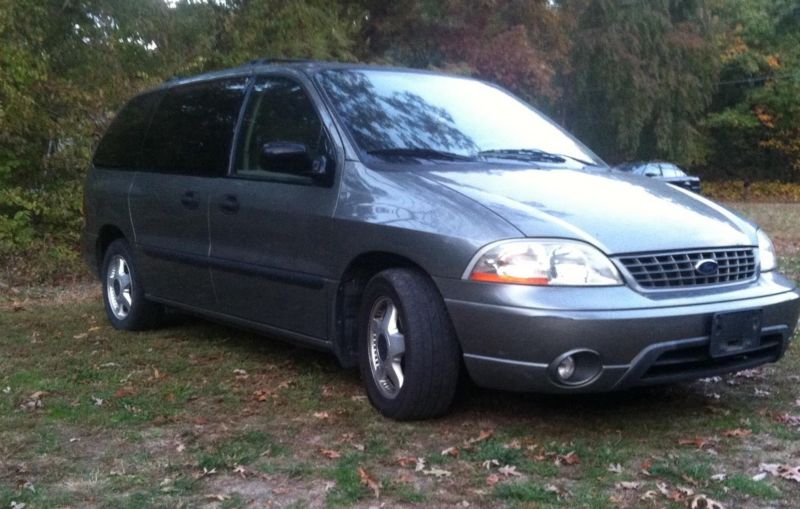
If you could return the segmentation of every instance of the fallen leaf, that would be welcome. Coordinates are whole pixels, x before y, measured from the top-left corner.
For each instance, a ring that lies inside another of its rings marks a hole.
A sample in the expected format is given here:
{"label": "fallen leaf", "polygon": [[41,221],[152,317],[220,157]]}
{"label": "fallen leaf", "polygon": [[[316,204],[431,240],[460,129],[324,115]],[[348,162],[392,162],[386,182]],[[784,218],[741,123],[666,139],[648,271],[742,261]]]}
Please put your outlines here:
{"label": "fallen leaf", "polygon": [[252,396],[255,401],[262,402],[266,401],[270,396],[271,394],[269,391],[265,390],[258,390],[253,392]]}
{"label": "fallen leaf", "polygon": [[375,498],[379,498],[380,494],[380,483],[371,475],[363,468],[359,467],[357,470],[359,476],[362,484],[363,484],[373,491]]}
{"label": "fallen leaf", "polygon": [[322,455],[329,459],[337,459],[341,457],[340,453],[334,450],[321,448],[319,451]]}
{"label": "fallen leaf", "polygon": [[489,470],[494,466],[499,466],[500,464],[498,460],[494,459],[489,459],[491,460],[486,460],[482,462],[482,466],[488,470]]}
{"label": "fallen leaf", "polygon": [[761,481],[766,478],[767,474],[768,476],[767,472],[760,472],[752,477],[752,480],[757,481]]}
{"label": "fallen leaf", "polygon": [[478,437],[472,438],[467,440],[467,444],[474,444],[482,442],[489,439],[493,436],[493,430],[489,429],[481,431]]}
{"label": "fallen leaf", "polygon": [[244,467],[240,465],[236,465],[233,469],[233,473],[235,474],[239,474],[242,478],[246,478],[247,473],[245,467]]}
{"label": "fallen leaf", "polygon": [[422,457],[417,457],[415,463],[415,472],[418,472],[423,471],[426,465],[425,459]]}
{"label": "fallen leaf", "polygon": [[577,454],[573,451],[568,453],[565,455],[557,455],[555,462],[556,464],[567,465],[574,465],[580,463],[580,459]]}
{"label": "fallen leaf", "polygon": [[441,455],[444,456],[458,457],[459,456],[459,452],[458,448],[454,447],[449,447],[441,451]]}
{"label": "fallen leaf", "polygon": [[491,474],[487,476],[485,481],[487,486],[491,487],[498,483],[501,479],[500,475],[496,474]]}
{"label": "fallen leaf", "polygon": [[668,497],[670,492],[669,493],[668,485],[664,482],[658,482],[657,481],[656,486],[658,490],[663,496]]}
{"label": "fallen leaf", "polygon": [[119,389],[114,393],[114,397],[118,398],[122,398],[132,396],[136,393],[135,392],[132,388],[126,387],[124,387]]}
{"label": "fallen leaf", "polygon": [[689,504],[690,509],[724,509],[724,506],[720,503],[703,495],[698,495],[692,499]]}
{"label": "fallen leaf", "polygon": [[79,333],[81,334],[74,335],[73,338],[74,339],[79,340],[88,337],[88,333]]}
{"label": "fallen leaf", "polygon": [[315,418],[320,419],[329,419],[330,416],[329,416],[328,412],[321,411],[319,412],[314,412],[313,415]]}
{"label": "fallen leaf", "polygon": [[784,413],[782,414],[776,415],[772,418],[778,423],[785,424],[792,426],[796,426],[800,427],[800,415],[792,415],[788,413]]}
{"label": "fallen leaf", "polygon": [[761,463],[758,468],[763,472],[766,472],[784,479],[800,483],[800,466],[792,466],[781,464],[765,464]]}
{"label": "fallen leaf", "polygon": [[223,502],[231,498],[227,495],[221,494],[211,494],[204,497],[208,500],[213,500],[221,502]]}
{"label": "fallen leaf", "polygon": [[723,481],[727,479],[727,474],[723,473],[718,473],[720,474],[715,474],[710,477],[711,480],[719,482]]}
{"label": "fallen leaf", "polygon": [[104,400],[93,395],[92,394],[91,398],[95,406],[102,406],[104,402]]}
{"label": "fallen leaf", "polygon": [[513,476],[521,476],[521,475],[518,471],[517,473],[517,468],[516,466],[508,465],[504,465],[504,466],[499,468],[498,471],[499,473],[508,477]]}
{"label": "fallen leaf", "polygon": [[613,473],[620,474],[622,473],[622,466],[618,463],[616,464],[609,464],[608,468],[607,469],[608,471]]}
{"label": "fallen leaf", "polygon": [[704,437],[696,437],[689,439],[681,439],[678,441],[679,445],[692,445],[699,449],[703,449],[707,447],[711,447],[717,443],[712,438]]}
{"label": "fallen leaf", "polygon": [[615,484],[616,489],[629,490],[638,490],[641,486],[642,483],[637,481],[620,481]]}
{"label": "fallen leaf", "polygon": [[771,395],[771,391],[763,390],[758,388],[754,388],[754,394],[756,397],[765,398],[770,396]]}
{"label": "fallen leaf", "polygon": [[416,465],[417,459],[416,457],[410,456],[404,456],[396,458],[396,462],[401,466],[405,468],[409,467],[413,465]]}
{"label": "fallen leaf", "polygon": [[752,434],[752,430],[739,428],[734,429],[730,429],[723,432],[723,435],[727,437],[744,437],[748,436]]}
{"label": "fallen leaf", "polygon": [[444,477],[448,477],[452,475],[452,472],[442,469],[436,468],[432,468],[427,470],[422,470],[423,474],[439,478]]}
{"label": "fallen leaf", "polygon": [[640,498],[641,501],[654,501],[658,495],[658,492],[654,490],[647,490]]}

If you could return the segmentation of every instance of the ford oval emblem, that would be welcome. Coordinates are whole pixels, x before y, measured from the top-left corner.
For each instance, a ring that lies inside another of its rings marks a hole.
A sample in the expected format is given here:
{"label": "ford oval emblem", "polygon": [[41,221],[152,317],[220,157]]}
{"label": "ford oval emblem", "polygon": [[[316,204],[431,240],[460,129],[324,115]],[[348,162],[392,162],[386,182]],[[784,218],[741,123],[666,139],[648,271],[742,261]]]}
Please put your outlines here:
{"label": "ford oval emblem", "polygon": [[718,270],[719,266],[718,261],[711,259],[702,259],[695,264],[695,271],[699,274],[705,276],[711,276],[716,274]]}

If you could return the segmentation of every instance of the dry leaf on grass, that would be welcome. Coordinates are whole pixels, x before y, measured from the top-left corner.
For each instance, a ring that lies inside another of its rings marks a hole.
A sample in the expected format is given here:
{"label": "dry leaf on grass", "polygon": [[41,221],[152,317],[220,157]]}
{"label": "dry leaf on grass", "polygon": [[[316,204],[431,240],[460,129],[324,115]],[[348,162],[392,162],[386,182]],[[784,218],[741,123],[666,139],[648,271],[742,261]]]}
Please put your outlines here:
{"label": "dry leaf on grass", "polygon": [[323,456],[329,459],[337,459],[341,457],[340,453],[334,450],[322,448],[320,448],[319,451]]}
{"label": "dry leaf on grass", "polygon": [[493,436],[493,430],[491,429],[481,431],[478,437],[468,439],[466,442],[469,445],[479,443],[489,439]]}
{"label": "dry leaf on grass", "polygon": [[486,460],[482,463],[482,467],[487,468],[485,469],[489,470],[494,466],[499,466],[500,464],[498,460],[494,459],[489,459],[491,460]]}
{"label": "dry leaf on grass", "polygon": [[618,463],[616,464],[609,464],[608,468],[607,469],[608,471],[613,473],[620,474],[622,473],[622,466]]}
{"label": "dry leaf on grass", "polygon": [[417,458],[413,456],[401,456],[396,459],[396,462],[401,466],[405,468],[411,467],[416,465]]}
{"label": "dry leaf on grass", "polygon": [[379,498],[380,494],[380,483],[371,475],[363,468],[359,467],[357,470],[359,476],[362,484],[366,486],[373,491],[376,498]]}
{"label": "dry leaf on grass", "polygon": [[690,500],[689,506],[690,509],[724,509],[724,506],[720,503],[703,495],[699,495]]}
{"label": "dry leaf on grass", "polygon": [[574,465],[580,463],[580,459],[577,454],[573,451],[568,453],[564,455],[557,455],[555,461],[556,465]]}
{"label": "dry leaf on grass", "polygon": [[423,474],[439,478],[444,477],[448,477],[452,475],[452,472],[443,469],[435,468],[430,468],[432,469],[422,470]]}
{"label": "dry leaf on grass", "polygon": [[455,447],[449,447],[441,451],[441,455],[444,456],[458,457],[459,455],[459,449]]}
{"label": "dry leaf on grass", "polygon": [[703,449],[711,447],[717,444],[714,439],[707,437],[695,437],[688,439],[680,439],[678,442],[679,445],[692,445],[699,449]]}
{"label": "dry leaf on grass", "polygon": [[616,489],[627,490],[637,490],[641,487],[642,483],[638,481],[620,481],[615,484]]}
{"label": "dry leaf on grass", "polygon": [[767,464],[763,463],[759,465],[759,470],[784,479],[800,483],[800,466],[791,466],[783,464]]}
{"label": "dry leaf on grass", "polygon": [[501,481],[501,476],[497,474],[491,474],[487,476],[485,481],[487,486],[491,487]]}
{"label": "dry leaf on grass", "polygon": [[782,414],[776,415],[773,417],[776,422],[787,425],[800,427],[800,415],[792,415],[788,413],[784,413]]}
{"label": "dry leaf on grass", "polygon": [[508,465],[499,468],[498,471],[501,474],[508,477],[515,476],[521,476],[522,474],[518,472],[516,466]]}
{"label": "dry leaf on grass", "polygon": [[328,413],[329,412],[320,411],[318,412],[314,412],[313,415],[315,418],[320,419],[329,419],[330,417]]}
{"label": "dry leaf on grass", "polygon": [[723,432],[723,435],[727,437],[744,437],[748,436],[752,434],[752,430],[739,428],[734,429],[730,429]]}

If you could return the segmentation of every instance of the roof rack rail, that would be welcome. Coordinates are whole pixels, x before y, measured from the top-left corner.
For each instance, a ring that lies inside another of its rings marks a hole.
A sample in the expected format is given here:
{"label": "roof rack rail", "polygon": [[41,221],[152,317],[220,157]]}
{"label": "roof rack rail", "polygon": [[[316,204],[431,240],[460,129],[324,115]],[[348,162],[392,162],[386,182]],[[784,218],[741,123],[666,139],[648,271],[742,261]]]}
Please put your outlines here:
{"label": "roof rack rail", "polygon": [[247,65],[279,64],[284,63],[306,63],[314,61],[310,59],[294,58],[277,58],[267,57],[249,61]]}

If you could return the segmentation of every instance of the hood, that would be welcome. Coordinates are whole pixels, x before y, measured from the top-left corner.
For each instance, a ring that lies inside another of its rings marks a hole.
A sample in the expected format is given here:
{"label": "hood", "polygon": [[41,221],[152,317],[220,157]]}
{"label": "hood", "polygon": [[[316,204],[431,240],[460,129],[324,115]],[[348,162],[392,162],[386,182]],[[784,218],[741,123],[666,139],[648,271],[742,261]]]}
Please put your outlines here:
{"label": "hood", "polygon": [[609,254],[616,254],[653,251],[752,245],[757,245],[755,227],[725,208],[697,195],[648,178],[607,171],[533,168],[529,169],[508,168],[480,170],[443,166],[416,173],[424,178],[467,196],[504,218],[527,236],[577,238],[593,244]]}

